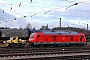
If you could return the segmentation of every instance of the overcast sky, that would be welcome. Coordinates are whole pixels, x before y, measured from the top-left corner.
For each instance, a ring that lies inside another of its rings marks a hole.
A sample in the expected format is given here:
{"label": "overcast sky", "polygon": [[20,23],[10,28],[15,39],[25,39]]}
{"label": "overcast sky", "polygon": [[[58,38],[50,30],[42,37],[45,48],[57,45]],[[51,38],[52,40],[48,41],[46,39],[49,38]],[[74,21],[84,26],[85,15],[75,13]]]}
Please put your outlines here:
{"label": "overcast sky", "polygon": [[[37,29],[39,29],[42,25],[46,25],[48,24],[50,28],[57,27],[59,26],[59,18],[62,18],[62,25],[63,27],[67,27],[68,25],[72,27],[75,27],[86,28],[86,25],[87,23],[90,24],[90,7],[89,9],[90,4],[90,0],[32,0],[32,2],[29,0],[0,0],[0,16],[1,26],[5,26],[6,25],[8,27],[20,27],[20,25],[23,29],[26,25],[26,24],[30,22],[31,25]],[[77,3],[79,4],[77,5],[72,6],[73,4]],[[16,18],[16,21],[13,20]],[[66,9],[68,6],[69,8],[67,9]],[[25,18],[23,17],[26,16]],[[71,6],[70,8],[69,6],[70,6]],[[4,13],[3,11],[4,9]],[[6,21],[8,22],[5,22]]]}

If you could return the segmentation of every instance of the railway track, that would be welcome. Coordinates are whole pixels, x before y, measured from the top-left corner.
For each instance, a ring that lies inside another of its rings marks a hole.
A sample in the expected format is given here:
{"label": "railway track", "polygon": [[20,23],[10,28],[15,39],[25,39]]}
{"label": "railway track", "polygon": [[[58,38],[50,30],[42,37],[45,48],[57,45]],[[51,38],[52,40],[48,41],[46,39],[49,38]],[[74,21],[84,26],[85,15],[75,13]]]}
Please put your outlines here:
{"label": "railway track", "polygon": [[50,59],[51,57],[54,58],[58,58],[56,60],[60,58],[60,60],[62,59],[71,57],[72,58],[77,58],[78,59],[82,56],[89,59],[90,55],[90,45],[85,45],[87,46],[81,46],[75,47],[77,46],[65,47],[44,47],[36,48],[38,47],[31,48],[27,47],[23,48],[11,48],[13,49],[10,48],[0,47],[0,60],[4,59],[8,60],[7,59],[11,60],[9,59],[22,59],[20,60],[25,59],[30,60],[34,58],[35,59],[39,59],[40,60],[41,59],[42,60],[42,58],[51,60]]}
{"label": "railway track", "polygon": [[[32,59],[29,59],[27,58],[27,59],[25,59],[25,60],[90,60],[90,55],[80,55],[80,56],[78,55],[78,56],[76,55],[76,56],[57,56],[58,57],[36,58],[36,59],[35,58],[34,59],[32,58]],[[23,60],[24,60],[24,59]]]}
{"label": "railway track", "polygon": [[89,57],[90,53],[90,47],[88,46],[85,46],[81,47],[58,47],[54,48],[56,47],[48,48],[27,48],[29,49],[25,48],[12,48],[14,49],[7,48],[9,49],[5,48],[0,48],[0,59],[26,59],[31,58],[29,59],[34,58],[44,58],[53,57],[56,56],[56,57],[60,56],[58,57],[63,56],[63,57],[70,56],[79,56],[86,55],[84,56],[88,55]]}
{"label": "railway track", "polygon": [[43,50],[43,51],[46,50],[44,51],[48,50],[52,51],[50,50],[68,50],[66,51],[73,50],[90,50],[90,47],[88,46],[81,46],[79,47],[55,47],[47,48],[49,47],[45,48],[47,47],[41,48],[0,48],[0,52],[5,52],[9,51],[7,52],[11,51],[9,52],[13,51],[17,51],[21,52],[26,51],[36,51],[40,50],[38,51]]}
{"label": "railway track", "polygon": [[8,52],[2,53],[1,51],[0,56],[0,57],[4,57],[13,56],[20,56],[33,55],[38,55],[51,54],[67,54],[71,53],[69,54],[74,53],[90,53],[90,50],[82,50],[70,51],[60,51],[56,50],[58,51],[38,51],[26,52]]}
{"label": "railway track", "polygon": [[59,51],[57,52],[41,52],[27,53],[22,53],[8,54],[0,54],[1,57],[0,58],[3,59],[3,58],[6,59],[25,59],[30,58],[28,59],[33,58],[43,58],[47,57],[45,58],[50,57],[64,57],[68,56],[66,57],[73,56],[81,56],[86,55],[90,56],[90,51],[80,51],[82,52],[78,51],[73,51],[69,52],[71,51],[66,52],[68,51],[61,52],[63,51]]}

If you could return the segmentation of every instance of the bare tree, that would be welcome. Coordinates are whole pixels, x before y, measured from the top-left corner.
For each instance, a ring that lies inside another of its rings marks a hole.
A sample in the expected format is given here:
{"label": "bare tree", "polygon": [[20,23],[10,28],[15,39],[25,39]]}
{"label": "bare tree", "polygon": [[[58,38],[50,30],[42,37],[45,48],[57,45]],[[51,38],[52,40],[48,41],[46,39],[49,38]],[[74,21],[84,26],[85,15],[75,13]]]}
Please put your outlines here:
{"label": "bare tree", "polygon": [[48,23],[45,27],[44,25],[42,26],[41,26],[40,30],[50,30],[50,28],[48,28]]}
{"label": "bare tree", "polygon": [[32,30],[32,27],[30,23],[28,23],[25,28],[25,29],[30,30]]}
{"label": "bare tree", "polygon": [[34,28],[31,30],[35,30],[35,26]]}

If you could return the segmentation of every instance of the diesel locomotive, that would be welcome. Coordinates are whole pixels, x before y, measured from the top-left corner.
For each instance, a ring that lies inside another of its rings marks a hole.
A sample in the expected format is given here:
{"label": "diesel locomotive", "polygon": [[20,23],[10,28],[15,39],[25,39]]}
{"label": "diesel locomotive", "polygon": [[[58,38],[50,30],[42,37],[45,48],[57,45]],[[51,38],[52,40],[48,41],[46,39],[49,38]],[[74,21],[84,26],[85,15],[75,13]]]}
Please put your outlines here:
{"label": "diesel locomotive", "polygon": [[78,33],[73,31],[69,32],[71,31],[63,31],[55,32],[57,31],[51,32],[47,32],[44,31],[40,32],[35,32],[31,34],[28,41],[31,47],[32,46],[47,46],[51,45],[52,47],[52,45],[57,46],[69,46],[73,45],[78,46],[83,46],[87,44],[86,38],[85,38],[84,34]]}

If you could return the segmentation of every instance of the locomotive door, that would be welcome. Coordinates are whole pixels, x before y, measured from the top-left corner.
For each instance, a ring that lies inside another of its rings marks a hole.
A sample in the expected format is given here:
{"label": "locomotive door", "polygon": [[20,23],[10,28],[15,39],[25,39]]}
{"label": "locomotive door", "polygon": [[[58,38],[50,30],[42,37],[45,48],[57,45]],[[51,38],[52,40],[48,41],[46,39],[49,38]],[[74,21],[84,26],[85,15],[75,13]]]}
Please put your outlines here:
{"label": "locomotive door", "polygon": [[71,42],[73,42],[73,36],[70,36],[71,40],[70,38]]}
{"label": "locomotive door", "polygon": [[53,42],[56,42],[56,36],[53,36]]}
{"label": "locomotive door", "polygon": [[80,42],[82,42],[83,36],[80,37]]}

